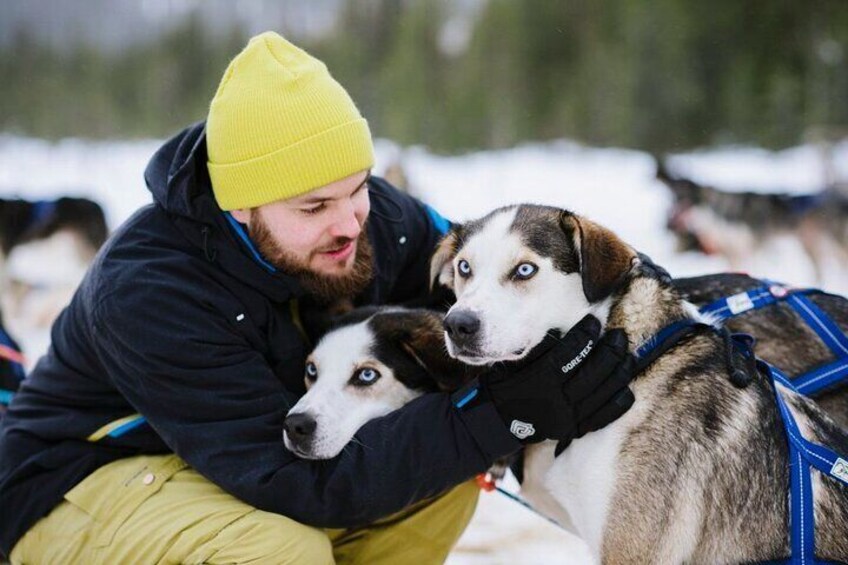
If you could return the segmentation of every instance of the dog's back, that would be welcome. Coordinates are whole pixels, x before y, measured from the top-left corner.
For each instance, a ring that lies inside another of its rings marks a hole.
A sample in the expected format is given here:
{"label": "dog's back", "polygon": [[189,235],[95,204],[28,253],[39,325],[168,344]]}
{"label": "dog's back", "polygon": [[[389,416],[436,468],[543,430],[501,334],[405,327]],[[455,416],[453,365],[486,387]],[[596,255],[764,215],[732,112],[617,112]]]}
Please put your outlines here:
{"label": "dog's back", "polygon": [[[834,354],[794,309],[784,302],[779,302],[763,308],[749,311],[727,320],[725,324],[731,331],[750,334],[757,339],[756,354],[791,377],[795,377],[834,360]],[[744,274],[717,274],[674,280],[674,285],[686,299],[700,307],[722,298],[727,297],[762,286],[762,282]],[[825,412],[844,429],[848,430],[848,385],[844,384],[818,394],[815,400]],[[808,297],[831,318],[844,332],[848,332],[848,298],[829,294],[812,294]]]}

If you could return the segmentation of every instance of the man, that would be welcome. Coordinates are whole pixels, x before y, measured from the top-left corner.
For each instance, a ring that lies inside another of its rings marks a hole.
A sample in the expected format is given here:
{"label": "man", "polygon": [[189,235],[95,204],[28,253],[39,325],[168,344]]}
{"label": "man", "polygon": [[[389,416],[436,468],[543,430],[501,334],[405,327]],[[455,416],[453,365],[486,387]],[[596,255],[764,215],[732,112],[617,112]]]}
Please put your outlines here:
{"label": "man", "polygon": [[[370,132],[352,101],[321,63],[272,32],[257,36],[231,63],[213,99],[206,124],[188,128],[157,151],[144,174],[155,202],[130,218],[105,245],[70,304],[53,327],[51,350],[38,364],[10,406],[0,435],[0,546],[13,563],[179,563],[391,561],[441,562],[473,513],[477,492],[467,480],[521,446],[506,424],[517,419],[535,425],[534,439],[568,440],[617,418],[633,402],[620,366],[599,368],[590,380],[605,383],[584,403],[571,402],[560,375],[525,367],[506,367],[484,382],[485,396],[459,408],[448,394],[428,394],[394,413],[363,426],[357,442],[332,461],[301,461],[284,448],[281,436],[285,414],[304,391],[303,370],[315,320],[340,300],[358,305],[418,301],[428,293],[428,259],[446,223],[436,213],[368,174],[373,162]],[[586,343],[568,339],[549,346],[547,354],[573,358]],[[527,380],[518,391],[500,384],[515,374]],[[619,354],[624,348],[619,337],[599,344]]]}

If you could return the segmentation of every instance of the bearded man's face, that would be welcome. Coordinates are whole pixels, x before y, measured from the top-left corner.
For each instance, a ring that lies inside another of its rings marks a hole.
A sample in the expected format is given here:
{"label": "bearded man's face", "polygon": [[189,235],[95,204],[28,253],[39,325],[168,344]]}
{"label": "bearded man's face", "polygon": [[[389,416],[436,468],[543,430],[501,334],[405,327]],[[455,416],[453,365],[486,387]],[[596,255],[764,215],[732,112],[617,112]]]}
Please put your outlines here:
{"label": "bearded man's face", "polygon": [[364,289],[373,277],[372,251],[365,227],[370,208],[367,184],[368,172],[364,171],[350,176],[295,198],[273,202],[253,209],[232,211],[237,221],[248,225],[249,236],[265,259],[282,271],[299,279],[306,289],[320,301],[328,303],[341,298],[350,298]]}

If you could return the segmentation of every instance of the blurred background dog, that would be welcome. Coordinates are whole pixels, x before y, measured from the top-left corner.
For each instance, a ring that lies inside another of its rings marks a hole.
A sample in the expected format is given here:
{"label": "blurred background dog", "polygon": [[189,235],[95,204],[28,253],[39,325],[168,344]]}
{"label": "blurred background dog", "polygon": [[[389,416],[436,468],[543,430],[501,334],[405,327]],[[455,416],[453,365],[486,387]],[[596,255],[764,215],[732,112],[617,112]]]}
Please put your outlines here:
{"label": "blurred background dog", "polygon": [[[21,352],[13,336],[29,335],[36,329],[43,335],[70,298],[101,245],[105,242],[109,232],[102,206],[92,200],[78,197],[62,197],[52,200],[0,199],[0,308],[7,349]],[[28,360],[16,359],[25,365]]]}
{"label": "blurred background dog", "polygon": [[749,191],[735,192],[706,185],[671,171],[665,159],[657,159],[657,178],[669,188],[673,196],[673,203],[669,211],[666,226],[676,237],[678,251],[694,251],[710,255],[719,255],[727,259],[732,269],[741,271],[749,268],[753,257],[764,252],[780,238],[790,238],[797,241],[812,266],[818,283],[824,282],[824,272],[829,261],[848,264],[848,197],[833,184],[818,192],[802,194],[755,192]]}

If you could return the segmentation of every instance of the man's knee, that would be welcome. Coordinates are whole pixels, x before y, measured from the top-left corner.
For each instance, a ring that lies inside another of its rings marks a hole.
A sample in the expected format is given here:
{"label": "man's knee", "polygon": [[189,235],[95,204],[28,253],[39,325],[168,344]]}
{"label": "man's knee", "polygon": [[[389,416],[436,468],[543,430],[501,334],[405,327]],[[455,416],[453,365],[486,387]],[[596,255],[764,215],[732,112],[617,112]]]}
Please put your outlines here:
{"label": "man's knee", "polygon": [[240,518],[222,530],[210,544],[215,548],[214,553],[205,555],[202,562],[211,564],[222,563],[306,563],[322,565],[335,563],[331,543],[327,535],[321,530],[301,524],[281,515],[256,510]]}

